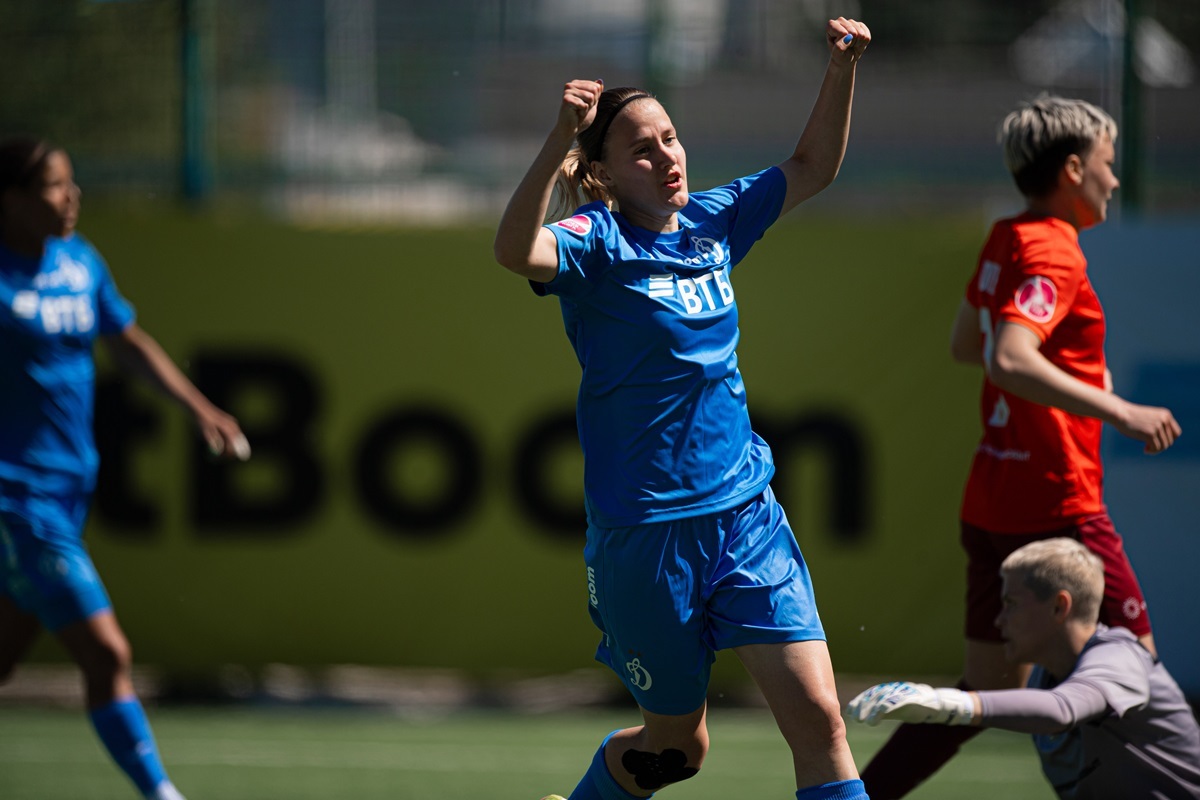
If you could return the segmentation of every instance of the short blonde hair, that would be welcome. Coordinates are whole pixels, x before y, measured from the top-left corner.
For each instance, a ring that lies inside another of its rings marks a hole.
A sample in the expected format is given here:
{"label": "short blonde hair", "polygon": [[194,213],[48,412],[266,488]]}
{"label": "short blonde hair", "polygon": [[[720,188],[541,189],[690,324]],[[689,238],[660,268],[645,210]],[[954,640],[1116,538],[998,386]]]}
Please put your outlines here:
{"label": "short blonde hair", "polygon": [[1000,127],[998,138],[1003,149],[1005,164],[1023,195],[1030,197],[1041,197],[1050,193],[1056,185],[1059,172],[1070,155],[1086,157],[1096,143],[1106,135],[1115,142],[1118,125],[1108,113],[1086,101],[1043,94],[1034,100],[1025,102],[1006,116]]}
{"label": "short blonde hair", "polygon": [[1100,558],[1076,540],[1062,537],[1032,542],[1011,553],[1002,563],[1000,573],[1006,580],[1018,580],[1040,600],[1047,600],[1060,590],[1069,592],[1073,601],[1071,617],[1092,623],[1098,619],[1104,588],[1104,565]]}

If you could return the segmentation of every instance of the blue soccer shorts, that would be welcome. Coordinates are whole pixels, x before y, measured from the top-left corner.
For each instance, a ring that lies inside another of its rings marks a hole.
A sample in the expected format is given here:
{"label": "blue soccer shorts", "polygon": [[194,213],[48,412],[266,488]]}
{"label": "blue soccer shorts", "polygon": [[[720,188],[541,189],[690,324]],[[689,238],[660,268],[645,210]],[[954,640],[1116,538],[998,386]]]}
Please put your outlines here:
{"label": "blue soccer shorts", "polygon": [[705,702],[715,651],[752,644],[767,644],[825,639],[807,567],[783,511],[769,487],[762,495],[738,507],[712,514],[621,528],[588,527],[585,553],[590,616],[603,634],[595,658],[615,671],[642,708],[656,714],[675,715],[692,713]]}
{"label": "blue soccer shorts", "polygon": [[88,496],[43,494],[24,490],[10,483],[0,482],[0,594],[10,597],[22,610],[34,614],[48,631],[53,631],[111,608],[111,602],[82,539],[82,533],[88,510]]}

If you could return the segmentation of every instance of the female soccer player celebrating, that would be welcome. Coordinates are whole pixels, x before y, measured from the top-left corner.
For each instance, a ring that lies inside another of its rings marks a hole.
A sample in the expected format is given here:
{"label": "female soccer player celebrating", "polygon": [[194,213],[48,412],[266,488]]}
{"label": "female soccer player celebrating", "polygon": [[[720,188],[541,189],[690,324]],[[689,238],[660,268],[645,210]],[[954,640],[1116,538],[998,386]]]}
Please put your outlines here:
{"label": "female soccer player celebrating", "polygon": [[[762,690],[793,753],[798,799],[865,797],[844,733],[826,644],[807,569],[783,512],[767,485],[774,471],[768,446],[751,430],[735,350],[739,335],[731,271],[777,218],[830,184],[839,170],[847,142],[856,65],[871,37],[862,22],[840,18],[826,25],[831,57],[811,117],[792,155],[780,164],[711,191],[689,193],[685,152],[667,112],[651,94],[631,88],[605,89],[600,81],[575,80],[565,85],[557,122],[507,207],[494,244],[497,262],[530,281],[538,295],[558,295],[568,335],[583,369],[576,413],[584,456],[588,526],[585,553],[591,616],[603,634],[596,658],[617,672],[642,709],[643,724],[608,734],[570,800],[613,800],[649,796],[658,788],[696,775],[708,748],[705,695],[715,650],[733,649]],[[570,217],[544,226],[557,182],[560,200],[590,199]]]}
{"label": "female soccer player celebrating", "polygon": [[81,537],[99,464],[92,434],[94,366],[91,346],[98,337],[110,347],[117,363],[149,380],[190,412],[212,451],[246,459],[250,449],[236,421],[212,405],[134,321],[134,312],[118,292],[99,253],[75,231],[81,194],[65,151],[28,138],[0,143],[0,681],[6,680],[43,627],[54,633],[83,672],[89,717],[106,748],[147,799],[178,800],[181,796],[166,777],[147,720],[131,684],[131,651]]}

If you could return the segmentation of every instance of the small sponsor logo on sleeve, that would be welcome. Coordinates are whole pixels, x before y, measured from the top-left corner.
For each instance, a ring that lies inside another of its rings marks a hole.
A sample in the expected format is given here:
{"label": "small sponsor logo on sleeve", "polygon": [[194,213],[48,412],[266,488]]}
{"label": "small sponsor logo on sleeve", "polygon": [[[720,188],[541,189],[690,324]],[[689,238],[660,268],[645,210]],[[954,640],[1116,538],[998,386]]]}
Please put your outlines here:
{"label": "small sponsor logo on sleeve", "polygon": [[1017,308],[1021,313],[1033,321],[1039,323],[1049,322],[1054,316],[1057,298],[1057,290],[1054,283],[1050,279],[1043,276],[1032,276],[1020,284],[1016,291],[1014,300]]}
{"label": "small sponsor logo on sleeve", "polygon": [[580,236],[584,236],[588,234],[592,227],[592,220],[585,215],[576,215],[569,218],[553,223],[556,226],[562,228]]}

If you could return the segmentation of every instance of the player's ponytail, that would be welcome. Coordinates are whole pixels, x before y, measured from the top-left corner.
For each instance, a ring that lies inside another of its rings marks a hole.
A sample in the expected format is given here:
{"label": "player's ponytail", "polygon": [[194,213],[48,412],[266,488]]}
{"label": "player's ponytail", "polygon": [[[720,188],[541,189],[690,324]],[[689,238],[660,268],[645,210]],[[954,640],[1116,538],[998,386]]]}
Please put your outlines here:
{"label": "player's ponytail", "polygon": [[578,144],[569,151],[556,178],[546,222],[552,222],[567,218],[580,206],[590,202],[601,201],[611,210],[617,210],[615,201],[604,185],[591,174],[590,163],[603,159],[604,145],[608,130],[616,116],[630,103],[642,99],[654,99],[650,93],[629,86],[604,90],[599,98],[594,119],[590,126],[577,135]]}
{"label": "player's ponytail", "polygon": [[614,202],[603,185],[591,174],[579,146],[575,146],[569,151],[560,168],[554,185],[546,220],[547,223],[569,218],[579,206],[595,201],[603,201],[610,210],[614,208]]}

